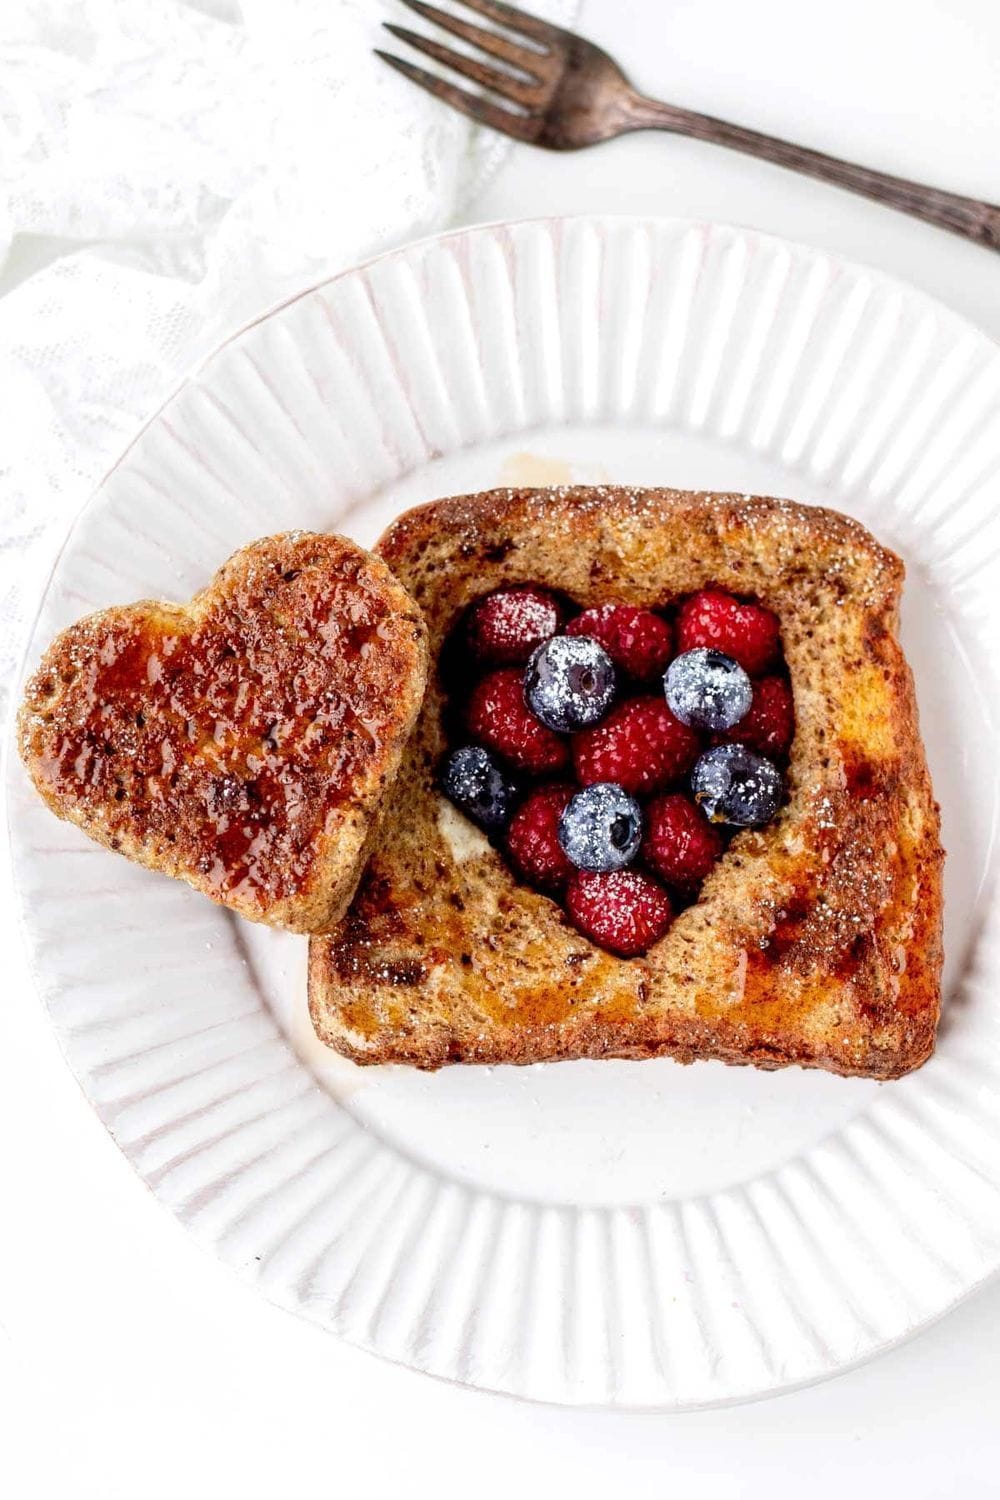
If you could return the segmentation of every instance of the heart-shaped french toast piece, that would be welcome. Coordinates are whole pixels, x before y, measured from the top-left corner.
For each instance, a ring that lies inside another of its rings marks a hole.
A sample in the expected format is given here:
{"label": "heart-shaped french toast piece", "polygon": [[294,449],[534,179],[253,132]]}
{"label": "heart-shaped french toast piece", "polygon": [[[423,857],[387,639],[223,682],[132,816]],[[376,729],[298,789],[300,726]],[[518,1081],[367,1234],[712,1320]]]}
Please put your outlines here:
{"label": "heart-shaped french toast piece", "polygon": [[148,867],[181,879],[249,919],[302,932],[326,931],[345,912],[375,836],[382,802],[423,699],[427,669],[426,629],[420,610],[383,563],[341,536],[293,532],[259,540],[235,554],[188,605],[147,601],[90,615],[57,637],[28,683],[19,718],[20,751],[36,787],[51,809],[101,843]]}

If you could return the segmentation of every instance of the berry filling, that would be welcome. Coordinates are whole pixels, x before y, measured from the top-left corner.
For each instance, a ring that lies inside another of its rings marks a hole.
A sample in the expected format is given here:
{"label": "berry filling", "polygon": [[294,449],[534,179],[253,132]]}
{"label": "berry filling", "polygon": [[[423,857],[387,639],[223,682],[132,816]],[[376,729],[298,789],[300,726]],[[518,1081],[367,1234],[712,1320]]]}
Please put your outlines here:
{"label": "berry filling", "polygon": [[441,791],[503,851],[517,877],[560,903],[569,921],[592,942],[624,958],[640,956],[665,935],[678,910],[696,899],[736,829],[762,827],[776,816],[784,796],[784,770],[794,734],[794,710],[777,617],[760,603],[710,588],[657,610],[613,602],[583,610],[550,590],[527,583],[497,590],[474,603],[445,647],[441,665],[450,694],[450,748],[438,772]]}

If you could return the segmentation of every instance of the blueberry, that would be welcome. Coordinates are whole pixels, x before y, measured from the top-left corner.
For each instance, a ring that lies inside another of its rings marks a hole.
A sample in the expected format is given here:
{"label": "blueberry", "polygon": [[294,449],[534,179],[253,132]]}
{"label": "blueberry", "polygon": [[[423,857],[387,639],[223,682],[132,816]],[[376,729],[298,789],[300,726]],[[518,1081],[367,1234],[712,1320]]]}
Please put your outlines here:
{"label": "blueberry", "polygon": [[611,707],[616,689],[615,670],[610,656],[592,636],[553,636],[535,649],[529,660],[524,679],[525,700],[536,717],[551,730],[569,732],[597,723]]}
{"label": "blueberry", "polygon": [[752,700],[752,687],[748,674],[735,660],[719,651],[708,648],[697,648],[678,656],[671,664],[664,678],[664,687],[667,704],[673,714],[686,725],[712,731],[727,730],[740,721],[749,710]]}
{"label": "blueberry", "polygon": [[764,825],[774,816],[782,800],[783,780],[780,771],[768,760],[741,744],[723,744],[710,749],[699,758],[691,772],[691,784],[696,800],[711,821],[748,827]]}
{"label": "blueberry", "polygon": [[580,869],[593,872],[616,872],[631,863],[639,849],[643,833],[642,815],[638,802],[615,783],[605,782],[588,786],[573,796],[562,815],[558,827],[558,840],[567,857]]}
{"label": "blueberry", "polygon": [[477,746],[458,748],[447,757],[440,774],[441,788],[450,801],[484,829],[492,832],[504,829],[513,814],[517,788],[496,757],[487,749]]}

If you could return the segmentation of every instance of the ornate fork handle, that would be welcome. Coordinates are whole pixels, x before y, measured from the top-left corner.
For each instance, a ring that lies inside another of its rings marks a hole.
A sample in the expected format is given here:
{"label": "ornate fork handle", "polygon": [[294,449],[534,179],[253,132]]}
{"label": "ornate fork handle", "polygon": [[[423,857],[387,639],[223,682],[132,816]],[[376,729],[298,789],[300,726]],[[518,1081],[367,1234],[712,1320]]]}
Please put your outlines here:
{"label": "ornate fork handle", "polygon": [[705,115],[634,95],[627,107],[628,129],[663,129],[738,150],[783,167],[792,168],[910,214],[996,250],[1000,250],[1000,207],[886,174]]}

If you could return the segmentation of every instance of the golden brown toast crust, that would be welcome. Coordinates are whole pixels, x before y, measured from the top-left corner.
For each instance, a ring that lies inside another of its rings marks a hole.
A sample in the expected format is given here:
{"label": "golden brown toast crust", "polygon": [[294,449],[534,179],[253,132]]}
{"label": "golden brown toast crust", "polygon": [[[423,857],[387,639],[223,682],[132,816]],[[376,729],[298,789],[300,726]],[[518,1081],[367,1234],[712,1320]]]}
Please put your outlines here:
{"label": "golden brown toast crust", "polygon": [[919,734],[912,679],[895,636],[904,567],[859,525],[835,513],[772,499],[619,488],[498,491],[443,501],[409,512],[387,531],[377,550],[426,614],[432,661],[464,607],[504,583],[531,580],[569,593],[582,607],[612,599],[657,606],[711,584],[758,598],[779,615],[798,722],[788,775],[789,801],[770,826],[741,833],[665,937],[641,959],[622,960],[598,949],[572,929],[556,903],[518,882],[499,853],[434,790],[435,770],[444,747],[441,687],[434,676],[386,811],[388,835],[370,860],[351,909],[333,933],[310,944],[310,1008],[318,1036],[359,1063],[406,1062],[433,1069],[449,1062],[521,1063],[560,1058],[671,1054],[683,1062],[703,1057],[775,1067],[793,1063],[888,1079],[918,1066],[932,1051],[939,1008],[942,904],[939,823]]}
{"label": "golden brown toast crust", "polygon": [[383,564],[341,537],[290,533],[260,540],[234,555],[188,606],[149,601],[96,613],[58,636],[27,686],[19,720],[20,750],[36,786],[52,810],[106,846],[190,884],[250,919],[305,932],[326,929],[347,906],[375,832],[378,811],[419,708],[426,680],[426,630],[419,611]]}

